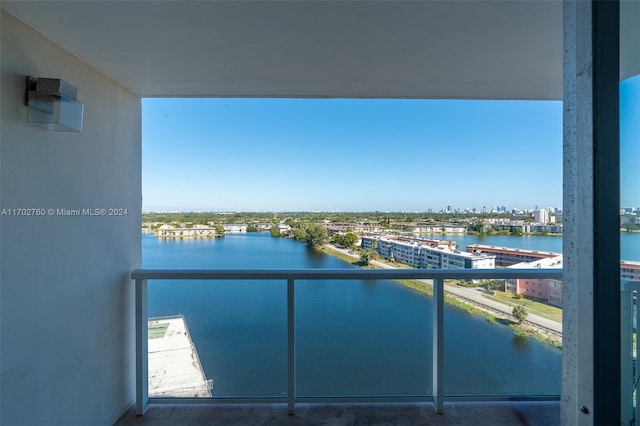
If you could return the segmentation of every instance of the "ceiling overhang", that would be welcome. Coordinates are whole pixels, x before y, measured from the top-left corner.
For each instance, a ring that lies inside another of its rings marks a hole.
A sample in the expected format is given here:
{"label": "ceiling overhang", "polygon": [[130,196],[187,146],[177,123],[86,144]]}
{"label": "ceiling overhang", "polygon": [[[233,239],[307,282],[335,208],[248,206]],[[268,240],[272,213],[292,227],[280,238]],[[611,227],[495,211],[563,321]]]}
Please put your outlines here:
{"label": "ceiling overhang", "polygon": [[93,1],[2,1],[3,8],[83,60],[141,97],[308,97],[498,99],[562,99],[562,1],[499,1],[146,1]]}

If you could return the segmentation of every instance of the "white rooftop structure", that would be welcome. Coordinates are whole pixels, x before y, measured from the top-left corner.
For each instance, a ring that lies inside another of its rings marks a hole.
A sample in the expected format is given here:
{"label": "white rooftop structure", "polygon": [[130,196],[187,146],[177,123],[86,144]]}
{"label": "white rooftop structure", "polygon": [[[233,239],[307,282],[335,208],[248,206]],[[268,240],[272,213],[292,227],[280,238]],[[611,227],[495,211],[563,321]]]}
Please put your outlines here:
{"label": "white rooftop structure", "polygon": [[561,254],[554,257],[543,258],[535,261],[529,262],[523,262],[516,264],[508,266],[508,268],[518,269],[537,268],[555,268],[562,269],[562,263],[563,257]]}

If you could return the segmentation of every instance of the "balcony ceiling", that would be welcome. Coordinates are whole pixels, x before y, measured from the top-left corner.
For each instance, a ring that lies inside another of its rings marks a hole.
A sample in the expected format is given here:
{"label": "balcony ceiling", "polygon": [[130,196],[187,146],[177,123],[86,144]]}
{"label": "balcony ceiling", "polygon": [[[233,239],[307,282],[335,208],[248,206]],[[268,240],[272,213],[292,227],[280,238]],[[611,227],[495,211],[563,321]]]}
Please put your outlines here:
{"label": "balcony ceiling", "polygon": [[71,1],[3,1],[2,7],[133,92],[143,97],[355,97],[502,99],[562,99],[562,1],[494,1],[159,1],[143,0]]}

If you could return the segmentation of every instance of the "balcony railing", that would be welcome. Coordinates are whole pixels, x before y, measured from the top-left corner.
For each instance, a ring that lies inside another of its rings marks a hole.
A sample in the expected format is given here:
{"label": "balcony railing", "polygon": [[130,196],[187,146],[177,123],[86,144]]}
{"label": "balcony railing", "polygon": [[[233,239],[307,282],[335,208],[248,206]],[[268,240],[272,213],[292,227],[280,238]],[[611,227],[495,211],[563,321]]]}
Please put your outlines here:
{"label": "balcony railing", "polygon": [[640,292],[640,281],[627,281],[622,283],[621,290],[621,376],[622,424],[628,425],[633,424],[638,424],[638,419],[640,419],[640,395],[637,390],[637,386],[640,379],[640,369],[637,368],[637,325],[640,324],[640,310],[637,309],[637,299]]}
{"label": "balcony railing", "polygon": [[[130,276],[135,280],[136,298],[136,411],[139,416],[145,413],[149,403],[197,403],[201,402],[242,403],[287,403],[289,414],[294,414],[296,402],[432,402],[435,410],[442,413],[444,400],[558,400],[560,396],[485,396],[457,398],[444,396],[444,366],[443,361],[444,347],[444,279],[468,280],[529,278],[561,280],[562,269],[439,269],[435,270],[421,269],[395,269],[373,270],[351,269],[239,270],[164,270],[136,269]],[[148,280],[250,280],[255,281],[282,280],[287,282],[287,397],[242,398],[149,398],[148,393],[148,313],[147,296]],[[399,397],[373,397],[369,396],[341,398],[329,397],[301,397],[296,394],[295,288],[295,280],[381,280],[408,279],[433,280],[433,322],[432,395]]]}

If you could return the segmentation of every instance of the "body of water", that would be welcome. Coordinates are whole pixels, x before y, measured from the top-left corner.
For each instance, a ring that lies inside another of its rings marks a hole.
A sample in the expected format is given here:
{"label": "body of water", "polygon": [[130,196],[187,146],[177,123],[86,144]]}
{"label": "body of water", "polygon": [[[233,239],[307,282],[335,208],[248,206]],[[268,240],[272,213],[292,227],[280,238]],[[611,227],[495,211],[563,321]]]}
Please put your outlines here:
{"label": "body of water", "polygon": [[[431,393],[432,298],[389,281],[296,281],[297,391],[302,396],[377,395],[422,395]],[[213,396],[281,396],[286,394],[286,282],[216,281],[149,281],[149,317],[183,314],[207,376],[214,381]],[[561,354],[559,350],[533,340],[515,337],[510,329],[448,306],[445,311],[445,391],[448,395],[471,394],[559,394],[561,389]],[[232,234],[216,239],[160,240],[151,235],[143,235],[143,267],[148,268],[183,268],[255,269],[268,268],[349,268],[353,266],[332,256],[309,249],[303,244],[290,239],[273,238],[267,233]],[[477,243],[510,246],[515,245],[492,237],[485,237]],[[534,247],[539,250],[560,251],[557,246]],[[562,241],[553,237],[539,237],[546,241]]]}

